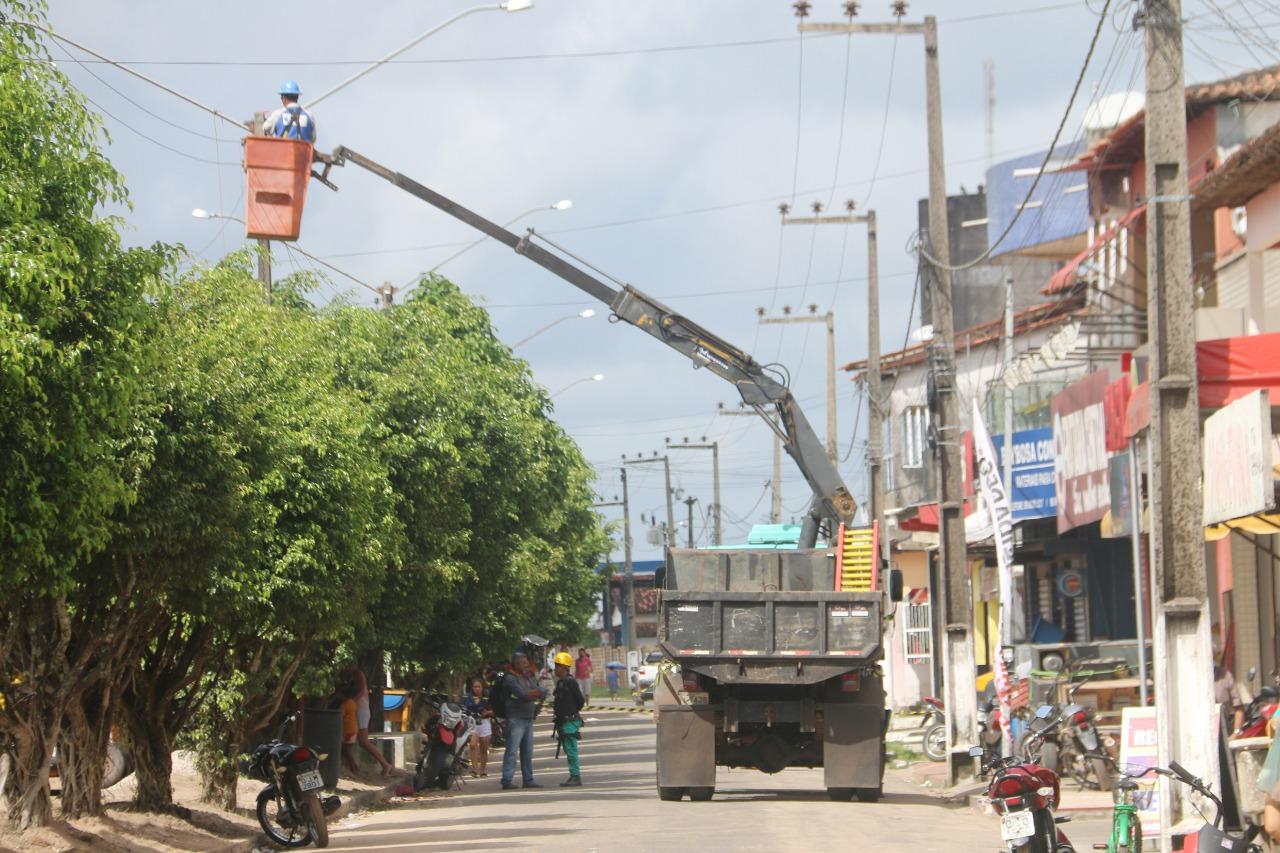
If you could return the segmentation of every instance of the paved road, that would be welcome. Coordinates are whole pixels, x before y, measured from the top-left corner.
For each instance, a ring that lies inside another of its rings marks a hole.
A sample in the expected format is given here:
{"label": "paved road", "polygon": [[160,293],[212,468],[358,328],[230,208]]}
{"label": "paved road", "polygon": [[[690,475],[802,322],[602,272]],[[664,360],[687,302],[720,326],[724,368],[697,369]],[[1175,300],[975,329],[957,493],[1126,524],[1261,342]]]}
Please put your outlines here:
{"label": "paved road", "polygon": [[[332,829],[332,849],[374,851],[457,851],[480,850],[620,853],[675,850],[687,853],[766,851],[990,851],[1002,850],[996,821],[967,809],[939,805],[903,771],[890,771],[884,800],[877,804],[830,802],[821,786],[821,771],[793,770],[770,776],[754,772],[719,769],[716,797],[709,803],[659,802],[654,787],[654,726],[648,715],[603,712],[588,714],[582,742],[584,788],[563,790],[555,786],[566,777],[562,758],[556,763],[549,725],[539,725],[534,772],[547,789],[500,791],[497,774],[468,783],[462,793],[360,814],[344,820]],[[1079,851],[1106,837],[1102,820],[1076,821],[1067,827]]]}

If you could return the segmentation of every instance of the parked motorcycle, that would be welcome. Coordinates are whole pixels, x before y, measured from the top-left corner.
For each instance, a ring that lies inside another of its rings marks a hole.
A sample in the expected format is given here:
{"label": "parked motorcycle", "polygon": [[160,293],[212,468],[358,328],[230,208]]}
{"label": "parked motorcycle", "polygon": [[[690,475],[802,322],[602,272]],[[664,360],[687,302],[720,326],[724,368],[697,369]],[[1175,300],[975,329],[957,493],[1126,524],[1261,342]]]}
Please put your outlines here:
{"label": "parked motorcycle", "polygon": [[[1268,723],[1274,716],[1280,704],[1280,692],[1275,684],[1264,684],[1258,691],[1256,695],[1246,708],[1244,724],[1230,737],[1239,738],[1265,737]],[[1257,676],[1257,667],[1250,667],[1247,677],[1251,683]]]}
{"label": "parked motorcycle", "polygon": [[[1016,756],[985,761],[985,747],[975,746],[970,751],[971,757],[982,758],[982,774],[992,774],[987,793],[994,811],[1000,817],[1001,835],[1009,850],[1018,853],[1074,853],[1074,848],[1057,824],[1068,822],[1069,817],[1055,817],[1053,811],[1059,803],[1060,781],[1056,772],[1028,758]],[[1047,719],[1056,712],[1052,706],[1044,705],[1037,712],[1037,718]],[[1030,745],[1034,748],[1039,735],[1033,732]]]}
{"label": "parked motorcycle", "polygon": [[922,741],[922,749],[925,755],[932,761],[939,762],[946,760],[946,734],[944,708],[943,702],[935,697],[925,695],[922,700],[926,707],[924,718],[922,724],[924,731]]}
{"label": "parked motorcycle", "polygon": [[414,790],[419,791],[433,786],[445,791],[457,780],[463,779],[469,766],[469,744],[477,725],[476,718],[465,712],[461,705],[450,701],[443,695],[435,694],[430,697],[433,709],[425,727],[426,741],[416,768],[414,780]]}
{"label": "parked motorcycle", "polygon": [[1261,828],[1252,825],[1243,835],[1232,835],[1227,832],[1224,825],[1223,802],[1201,780],[1191,774],[1176,762],[1171,761],[1168,771],[1158,767],[1158,772],[1187,785],[1215,804],[1216,812],[1212,823],[1206,823],[1193,838],[1189,837],[1183,848],[1184,853],[1223,853],[1261,853],[1261,847],[1253,842]]}
{"label": "parked motorcycle", "polygon": [[249,777],[268,783],[257,797],[256,814],[262,829],[273,842],[285,847],[298,848],[312,843],[321,848],[328,845],[327,817],[340,807],[340,798],[333,796],[321,799],[319,792],[324,786],[318,764],[327,757],[310,747],[291,744],[283,740],[285,729],[297,720],[297,714],[291,714],[282,723],[271,741],[259,745],[244,763],[242,768]]}
{"label": "parked motorcycle", "polygon": [[[1073,685],[1068,692],[1066,703],[1060,706],[1049,704],[1041,707],[1051,707],[1052,713],[1043,718],[1038,712],[1032,721],[1019,749],[1023,754],[1058,773],[1067,773],[1083,788],[1108,791],[1112,785],[1112,771],[1105,760],[1094,756],[1102,753],[1101,740],[1095,724],[1093,710],[1073,701],[1074,694],[1086,683],[1086,679]],[[1028,745],[1034,747],[1034,752],[1028,752]]]}

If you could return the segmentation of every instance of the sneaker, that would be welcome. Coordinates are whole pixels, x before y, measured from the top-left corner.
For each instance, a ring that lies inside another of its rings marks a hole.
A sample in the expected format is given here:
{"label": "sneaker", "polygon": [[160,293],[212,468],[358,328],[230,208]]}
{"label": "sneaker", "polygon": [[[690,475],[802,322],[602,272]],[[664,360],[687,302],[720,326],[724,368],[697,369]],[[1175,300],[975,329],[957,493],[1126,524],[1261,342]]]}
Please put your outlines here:
{"label": "sneaker", "polygon": [[503,781],[501,784],[501,788],[504,790],[508,790],[518,788],[514,783],[510,782]]}
{"label": "sneaker", "polygon": [[523,788],[530,789],[539,789],[545,787],[540,784],[536,782],[531,782],[523,783]]}
{"label": "sneaker", "polygon": [[582,787],[582,782],[580,776],[573,775],[569,777],[566,781],[561,783],[560,787],[564,788],[573,787]]}

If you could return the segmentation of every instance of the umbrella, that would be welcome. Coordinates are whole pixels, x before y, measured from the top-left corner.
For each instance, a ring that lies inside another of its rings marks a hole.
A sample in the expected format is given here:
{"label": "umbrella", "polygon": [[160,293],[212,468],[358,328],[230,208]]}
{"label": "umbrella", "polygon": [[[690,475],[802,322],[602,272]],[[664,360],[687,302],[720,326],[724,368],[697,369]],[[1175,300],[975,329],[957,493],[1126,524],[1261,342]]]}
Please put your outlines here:
{"label": "umbrella", "polygon": [[624,663],[613,661],[606,663],[606,668],[609,669],[625,670],[626,666]]}

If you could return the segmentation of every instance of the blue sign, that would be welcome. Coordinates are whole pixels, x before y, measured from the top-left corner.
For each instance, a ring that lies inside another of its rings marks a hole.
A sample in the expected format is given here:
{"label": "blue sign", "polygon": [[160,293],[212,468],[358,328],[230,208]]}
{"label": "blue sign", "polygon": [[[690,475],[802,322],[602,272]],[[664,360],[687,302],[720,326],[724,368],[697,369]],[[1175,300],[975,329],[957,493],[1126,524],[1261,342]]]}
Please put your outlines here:
{"label": "blue sign", "polygon": [[[1054,463],[1054,446],[1052,426],[1014,432],[1013,449],[1013,484],[1011,501],[1013,520],[1018,521],[1057,516],[1057,502]],[[992,439],[1002,471],[1004,463],[1004,434],[994,434]]]}

